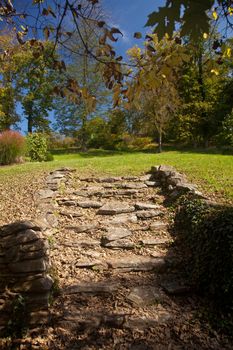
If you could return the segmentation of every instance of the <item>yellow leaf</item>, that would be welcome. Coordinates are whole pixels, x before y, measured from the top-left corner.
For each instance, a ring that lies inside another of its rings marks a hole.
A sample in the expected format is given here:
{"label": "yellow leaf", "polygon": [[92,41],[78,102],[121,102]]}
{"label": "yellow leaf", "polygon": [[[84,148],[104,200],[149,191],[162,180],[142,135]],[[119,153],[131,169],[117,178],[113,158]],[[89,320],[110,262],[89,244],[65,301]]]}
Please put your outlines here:
{"label": "yellow leaf", "polygon": [[206,39],[208,38],[208,34],[207,33],[203,33],[203,38]]}
{"label": "yellow leaf", "polygon": [[218,19],[218,15],[216,11],[213,11],[212,15],[213,15],[214,20],[217,20]]}
{"label": "yellow leaf", "polygon": [[232,16],[233,14],[233,7],[229,7],[228,10],[230,16]]}
{"label": "yellow leaf", "polygon": [[212,69],[211,72],[212,73],[216,75],[217,77],[219,74],[219,73],[216,69]]}
{"label": "yellow leaf", "polygon": [[231,48],[227,48],[226,51],[226,55],[229,59],[231,56]]}

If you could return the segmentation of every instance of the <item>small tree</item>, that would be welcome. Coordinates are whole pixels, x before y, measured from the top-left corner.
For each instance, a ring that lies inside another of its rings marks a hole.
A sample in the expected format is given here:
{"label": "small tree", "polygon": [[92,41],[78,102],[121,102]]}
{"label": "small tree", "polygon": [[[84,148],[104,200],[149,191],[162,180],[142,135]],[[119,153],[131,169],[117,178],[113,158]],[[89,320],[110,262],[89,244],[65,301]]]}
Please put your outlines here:
{"label": "small tree", "polygon": [[[156,130],[158,136],[159,152],[162,152],[162,137],[177,107],[179,99],[176,84],[178,71],[183,62],[189,60],[189,56],[187,56],[186,49],[181,45],[177,45],[176,41],[166,37],[159,41],[156,35],[149,35],[150,41],[146,43],[143,52],[139,47],[134,47],[128,51],[131,60],[137,67],[134,73],[134,78],[131,83],[127,82],[127,89],[124,96],[128,99],[127,107],[131,108],[133,104],[135,109],[141,110],[144,116],[146,129],[151,131]],[[119,94],[115,94],[115,101],[119,98]]]}
{"label": "small tree", "polygon": [[39,161],[39,162],[48,160],[47,159],[47,138],[44,134],[40,133],[29,133],[27,136],[27,153],[31,160],[32,161]]}

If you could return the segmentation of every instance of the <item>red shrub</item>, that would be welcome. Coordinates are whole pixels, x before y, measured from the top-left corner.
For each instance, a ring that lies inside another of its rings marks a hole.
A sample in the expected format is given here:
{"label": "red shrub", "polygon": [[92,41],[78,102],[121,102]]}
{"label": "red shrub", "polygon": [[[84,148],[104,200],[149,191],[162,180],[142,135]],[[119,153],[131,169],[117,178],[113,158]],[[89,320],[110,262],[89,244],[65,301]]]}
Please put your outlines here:
{"label": "red shrub", "polygon": [[10,130],[9,130],[1,132],[0,135],[0,164],[3,165],[10,164],[16,162],[18,158],[24,154],[25,146],[25,140],[23,136],[18,132]]}

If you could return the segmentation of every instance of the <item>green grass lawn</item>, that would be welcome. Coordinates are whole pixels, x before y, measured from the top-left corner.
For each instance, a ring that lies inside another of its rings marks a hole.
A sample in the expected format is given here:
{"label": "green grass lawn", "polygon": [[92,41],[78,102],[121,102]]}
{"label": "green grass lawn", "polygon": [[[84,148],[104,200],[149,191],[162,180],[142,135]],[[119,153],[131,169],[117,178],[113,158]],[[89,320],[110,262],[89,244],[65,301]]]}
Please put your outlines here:
{"label": "green grass lawn", "polygon": [[134,175],[149,171],[152,165],[158,165],[163,164],[175,166],[177,170],[185,173],[191,181],[199,185],[199,188],[213,197],[215,197],[222,201],[233,202],[233,156],[229,155],[215,154],[208,154],[192,151],[168,151],[160,154],[154,153],[132,152],[118,152],[100,151],[90,151],[87,153],[60,154],[54,155],[54,161],[45,163],[26,163],[18,165],[0,167],[0,182],[4,181],[12,176],[23,175],[25,172],[35,174],[64,166],[77,168],[78,172],[83,175],[127,175],[131,174]]}

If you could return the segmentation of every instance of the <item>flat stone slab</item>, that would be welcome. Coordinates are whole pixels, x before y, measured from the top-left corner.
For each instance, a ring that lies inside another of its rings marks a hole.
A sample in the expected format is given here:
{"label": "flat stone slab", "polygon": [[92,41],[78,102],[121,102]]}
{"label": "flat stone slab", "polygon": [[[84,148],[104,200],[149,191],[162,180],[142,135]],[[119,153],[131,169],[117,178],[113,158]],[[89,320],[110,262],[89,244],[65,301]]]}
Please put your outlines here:
{"label": "flat stone slab", "polygon": [[147,188],[146,184],[141,182],[134,182],[130,183],[122,183],[116,186],[119,188],[126,189],[142,189]]}
{"label": "flat stone slab", "polygon": [[108,266],[113,269],[122,269],[122,271],[149,271],[153,270],[160,271],[164,269],[166,265],[165,259],[161,258],[153,258],[141,256],[127,256],[125,257],[120,259],[116,259],[107,261]]}
{"label": "flat stone slab", "polygon": [[99,208],[103,206],[103,203],[102,203],[95,201],[78,201],[77,204],[77,206],[84,208]]}
{"label": "flat stone slab", "polygon": [[139,180],[143,182],[148,181],[150,181],[152,177],[152,175],[151,174],[148,174],[140,176]]}
{"label": "flat stone slab", "polygon": [[154,187],[159,186],[158,182],[154,181],[145,181],[145,184],[149,187]]}
{"label": "flat stone slab", "polygon": [[13,235],[17,233],[26,231],[27,230],[41,231],[41,228],[36,224],[30,221],[18,221],[11,224],[5,225],[0,228],[0,234],[3,238],[3,236]]}
{"label": "flat stone slab", "polygon": [[131,291],[127,298],[128,299],[135,304],[142,307],[155,304],[164,300],[164,296],[162,292],[157,288],[150,286],[139,286],[131,289]]}
{"label": "flat stone slab", "polygon": [[63,173],[62,173],[58,171],[53,172],[50,176],[51,178],[56,179],[60,179],[65,177],[64,171]]}
{"label": "flat stone slab", "polygon": [[65,288],[63,291],[64,294],[76,294],[83,293],[98,294],[102,294],[109,293],[110,294],[117,291],[119,287],[119,285],[115,283],[116,284],[106,283],[96,283],[91,282],[87,283],[82,283]]}
{"label": "flat stone slab", "polygon": [[119,240],[126,237],[130,236],[132,234],[131,231],[125,228],[121,227],[110,227],[109,229],[108,227],[107,233],[103,235],[102,240],[104,243],[108,243],[112,241]]}
{"label": "flat stone slab", "polygon": [[126,203],[116,202],[109,202],[111,203],[107,203],[98,210],[98,214],[105,215],[115,215],[125,213],[129,213],[134,211],[135,210],[134,206],[131,206]]}
{"label": "flat stone slab", "polygon": [[141,179],[139,177],[135,176],[126,176],[122,177],[122,180],[131,181],[138,181]]}
{"label": "flat stone slab", "polygon": [[142,219],[147,219],[163,215],[164,213],[160,210],[140,210],[142,211],[137,211],[136,214],[138,218],[144,220]]}
{"label": "flat stone slab", "polygon": [[79,233],[91,231],[96,229],[97,227],[97,225],[93,224],[85,224],[87,225],[74,226],[70,226],[66,227],[66,229],[71,230],[77,233]]}
{"label": "flat stone slab", "polygon": [[49,189],[44,189],[46,190],[42,190],[38,191],[37,195],[39,200],[40,198],[41,200],[46,199],[54,198],[55,196],[55,195],[54,191],[53,191]]}
{"label": "flat stone slab", "polygon": [[161,206],[156,204],[150,203],[144,203],[138,202],[135,204],[135,208],[139,210],[145,210],[152,209],[156,210],[161,208]]}
{"label": "flat stone slab", "polygon": [[122,180],[122,177],[102,177],[104,178],[100,178],[96,179],[96,182],[103,183],[112,183],[117,182]]}
{"label": "flat stone slab", "polygon": [[150,247],[157,246],[165,245],[171,242],[167,239],[163,239],[158,238],[154,239],[143,239],[138,242],[144,246],[152,246]]}
{"label": "flat stone slab", "polygon": [[150,224],[150,229],[151,231],[158,230],[166,230],[168,225],[166,225],[168,224],[160,221],[156,221]]}
{"label": "flat stone slab", "polygon": [[179,279],[175,279],[171,277],[169,278],[171,279],[165,279],[160,282],[160,285],[167,294],[172,295],[182,295],[190,293],[192,290],[191,286],[187,285],[187,282],[184,281],[178,278]]}
{"label": "flat stone slab", "polygon": [[95,260],[91,261],[87,260],[81,260],[75,263],[75,267],[80,268],[88,268],[92,269],[91,268],[99,267],[106,268],[104,267],[108,268],[107,267],[106,263],[99,260]]}
{"label": "flat stone slab", "polygon": [[76,206],[76,202],[75,200],[65,199],[59,199],[58,202],[59,205],[70,206]]}
{"label": "flat stone slab", "polygon": [[109,224],[116,225],[130,223],[137,223],[137,216],[134,214],[127,215],[123,214],[120,214],[118,215],[111,220],[110,219]]}
{"label": "flat stone slab", "polygon": [[172,315],[170,313],[166,312],[160,312],[153,318],[142,317],[140,318],[128,318],[126,322],[124,324],[124,328],[128,328],[133,330],[140,329],[138,330],[143,330],[149,328],[157,328],[157,326],[161,324],[165,324],[172,319]]}
{"label": "flat stone slab", "polygon": [[135,247],[134,243],[129,240],[125,239],[119,239],[121,240],[117,240],[106,243],[103,244],[104,247],[111,249],[116,249],[114,250],[123,249],[134,249]]}
{"label": "flat stone slab", "polygon": [[100,329],[102,327],[121,329],[131,329],[135,331],[138,330],[142,330],[150,328],[157,328],[159,324],[165,324],[171,320],[172,316],[170,313],[163,311],[157,312],[154,318],[142,317],[133,317],[123,313],[121,314],[110,314],[102,313],[78,312],[72,313],[68,311],[63,317],[59,324],[62,327],[71,329],[75,330],[79,327],[87,329],[89,328],[91,329],[96,328]]}
{"label": "flat stone slab", "polygon": [[109,190],[109,189],[104,191],[100,194],[102,198],[106,198],[116,196],[121,196],[130,197],[137,194],[139,191],[140,190],[130,189],[115,189]]}

